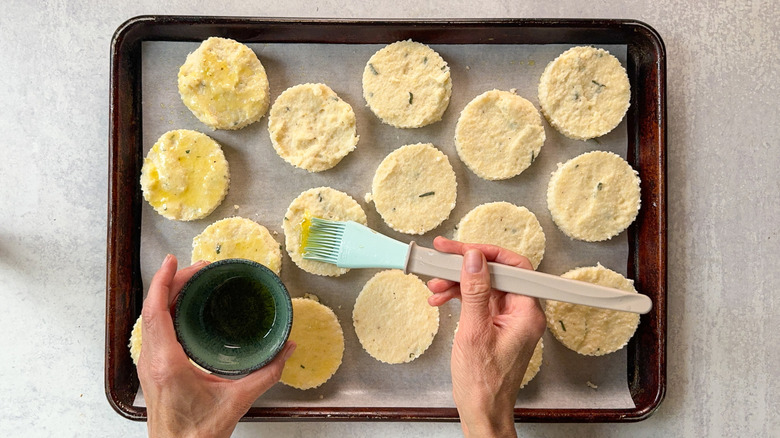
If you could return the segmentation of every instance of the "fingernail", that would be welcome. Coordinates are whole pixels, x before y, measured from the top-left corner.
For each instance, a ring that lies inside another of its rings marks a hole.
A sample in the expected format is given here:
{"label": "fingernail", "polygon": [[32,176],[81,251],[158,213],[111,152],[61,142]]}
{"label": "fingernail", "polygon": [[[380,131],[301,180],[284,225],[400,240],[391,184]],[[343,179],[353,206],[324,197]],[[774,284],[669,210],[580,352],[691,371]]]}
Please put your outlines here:
{"label": "fingernail", "polygon": [[483,263],[482,255],[480,251],[472,249],[467,251],[464,256],[464,260],[465,268],[468,273],[478,273],[482,271]]}
{"label": "fingernail", "polygon": [[174,256],[171,254],[167,254],[162,264],[162,266],[166,265],[171,259]]}

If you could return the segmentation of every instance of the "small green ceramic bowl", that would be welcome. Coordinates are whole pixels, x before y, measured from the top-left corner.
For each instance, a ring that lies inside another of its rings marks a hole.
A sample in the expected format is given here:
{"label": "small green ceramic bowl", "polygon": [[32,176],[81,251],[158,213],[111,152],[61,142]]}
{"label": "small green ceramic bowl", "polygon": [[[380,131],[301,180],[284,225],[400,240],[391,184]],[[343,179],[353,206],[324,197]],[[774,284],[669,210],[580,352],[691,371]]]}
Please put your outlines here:
{"label": "small green ceramic bowl", "polygon": [[207,370],[220,375],[234,376],[247,374],[265,365],[274,358],[283,347],[288,338],[292,323],[292,307],[290,295],[279,277],[266,267],[253,261],[242,259],[227,259],[211,263],[196,273],[183,287],[176,302],[174,324],[177,337],[190,359]]}

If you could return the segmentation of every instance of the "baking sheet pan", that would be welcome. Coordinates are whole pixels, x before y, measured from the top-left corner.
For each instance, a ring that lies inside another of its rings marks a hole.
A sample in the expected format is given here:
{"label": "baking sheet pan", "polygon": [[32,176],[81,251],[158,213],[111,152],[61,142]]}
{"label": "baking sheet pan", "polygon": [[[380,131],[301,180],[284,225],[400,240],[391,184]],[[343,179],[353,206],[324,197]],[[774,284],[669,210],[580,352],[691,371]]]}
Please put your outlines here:
{"label": "baking sheet pan", "polygon": [[[373,228],[406,240],[410,238],[388,230],[371,206],[361,199],[378,161],[397,146],[428,140],[448,154],[459,179],[458,206],[443,226],[417,240],[425,244],[436,234],[448,235],[461,216],[482,201],[505,200],[528,207],[538,215],[548,239],[548,249],[540,270],[557,274],[574,267],[600,262],[635,279],[638,290],[654,299],[653,313],[643,316],[639,331],[625,351],[589,361],[586,367],[571,365],[583,359],[564,348],[546,334],[543,370],[517,400],[516,419],[528,421],[616,421],[644,419],[659,404],[664,389],[665,255],[663,48],[655,34],[641,23],[612,21],[521,20],[436,22],[359,22],[238,19],[195,17],[138,17],[116,31],[113,49],[107,307],[106,392],[114,408],[128,418],[145,419],[145,409],[136,402],[137,377],[126,350],[127,334],[139,312],[144,288],[163,253],[172,252],[188,262],[190,239],[212,221],[235,214],[251,218],[276,231],[278,240],[283,243],[280,218],[292,198],[306,188],[328,185],[351,194],[363,205]],[[546,125],[548,139],[537,162],[519,177],[500,183],[479,180],[458,161],[451,139],[459,110],[481,90],[518,88],[518,93],[535,103],[535,84],[546,62],[572,44],[597,44],[615,53],[628,68],[633,90],[631,111],[616,131],[593,143],[569,141]],[[251,46],[269,71],[273,99],[286,87],[305,82],[325,82],[356,109],[361,143],[335,170],[313,175],[291,167],[276,157],[268,144],[265,119],[239,132],[211,131],[193,118],[177,98],[175,79],[164,85],[198,41],[214,35],[234,38]],[[334,378],[316,391],[303,392],[277,385],[256,403],[244,419],[364,419],[457,420],[449,393],[448,352],[458,308],[454,304],[441,309],[442,325],[431,350],[410,364],[392,367],[372,360],[359,346],[351,326],[351,303],[371,271],[352,272],[343,279],[324,279],[300,272],[285,256],[282,276],[294,296],[315,292],[339,315],[347,340],[344,363]],[[642,176],[643,205],[638,222],[618,238],[601,245],[587,245],[564,238],[553,225],[539,195],[513,195],[538,183],[557,161],[594,149],[612,150],[626,157]],[[143,155],[166,129],[198,129],[222,142],[232,168],[232,186],[225,203],[207,219],[190,224],[162,220],[142,201],[137,180]],[[366,59],[384,44],[408,37],[431,45],[449,62],[453,72],[453,99],[443,121],[420,130],[398,130],[379,123],[363,105],[358,82]],[[282,175],[268,174],[269,168],[291,173],[297,183],[270,197],[267,183]],[[639,68],[657,73],[656,82],[645,83],[649,73],[638,73]],[[585,384],[589,381],[604,382],[597,391]],[[338,293],[345,280],[353,292]],[[270,178],[252,178],[260,172]]]}

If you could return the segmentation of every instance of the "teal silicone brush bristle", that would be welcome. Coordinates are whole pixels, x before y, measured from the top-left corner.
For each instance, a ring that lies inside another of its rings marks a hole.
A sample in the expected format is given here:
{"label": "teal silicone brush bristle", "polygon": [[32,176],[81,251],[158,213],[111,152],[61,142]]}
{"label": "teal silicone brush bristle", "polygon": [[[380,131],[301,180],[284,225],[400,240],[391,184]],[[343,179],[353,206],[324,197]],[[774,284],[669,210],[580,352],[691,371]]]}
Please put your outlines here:
{"label": "teal silicone brush bristle", "polygon": [[303,257],[305,259],[333,264],[337,264],[339,251],[341,245],[345,227],[345,222],[335,222],[323,220],[319,218],[312,218],[308,231],[308,235],[302,243],[304,248]]}
{"label": "teal silicone brush bristle", "polygon": [[308,237],[302,242],[304,259],[330,263],[343,268],[381,268],[404,269],[409,251],[409,245],[380,234],[360,224],[353,221],[344,222],[327,220],[315,217],[311,219],[311,224],[308,231]]}

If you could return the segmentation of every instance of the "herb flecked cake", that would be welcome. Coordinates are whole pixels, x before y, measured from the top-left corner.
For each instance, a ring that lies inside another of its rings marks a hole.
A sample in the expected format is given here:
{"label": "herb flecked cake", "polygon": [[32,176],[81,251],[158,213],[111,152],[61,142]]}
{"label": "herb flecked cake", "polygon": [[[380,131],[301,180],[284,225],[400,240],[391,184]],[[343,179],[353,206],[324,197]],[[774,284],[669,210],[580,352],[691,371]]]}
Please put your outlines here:
{"label": "herb flecked cake", "polygon": [[353,311],[353,322],[358,339],[365,350],[374,358],[385,363],[394,364],[409,362],[420,356],[431,344],[439,328],[439,309],[428,304],[427,300],[431,293],[423,282],[414,274],[405,274],[399,270],[385,270],[377,273],[367,282],[357,297]]}
{"label": "herb flecked cake", "polygon": [[268,125],[272,145],[279,156],[293,166],[313,172],[320,172],[334,167],[348,154],[355,149],[359,138],[356,134],[356,117],[351,106],[326,85],[309,83],[294,86],[284,91],[275,101],[270,111]]}
{"label": "herb flecked cake", "polygon": [[212,37],[202,42],[196,50],[188,55],[178,74],[178,90],[184,104],[200,121],[214,129],[236,130],[258,121],[267,112],[270,100],[269,94],[270,88],[265,69],[253,51],[245,45],[230,39]]}
{"label": "herb flecked cake", "polygon": [[230,217],[218,221],[210,225],[202,232],[193,239],[191,262],[193,264],[201,260],[213,262],[214,261],[232,258],[240,258],[254,261],[267,267],[279,275],[281,268],[281,246],[271,235],[267,228],[249,219],[240,217]]}
{"label": "herb flecked cake", "polygon": [[578,156],[561,165],[554,171],[548,185],[547,201],[554,223],[569,237],[590,242],[607,240],[625,230],[637,217],[641,202],[640,193],[640,180],[636,171],[621,157],[611,152],[593,151]]}
{"label": "herb flecked cake", "polygon": [[131,357],[133,364],[137,365],[141,350],[142,344],[142,316],[139,316],[134,325],[132,329],[131,334],[128,345],[130,352]]}
{"label": "herb flecked cake", "polygon": [[387,225],[399,232],[410,234],[422,234],[435,228],[448,218],[456,203],[457,191],[456,176],[447,156],[431,144],[419,144],[402,146],[392,152],[381,162],[376,171],[372,183],[372,194],[367,198],[372,199],[377,210]]}
{"label": "herb flecked cake", "polygon": [[[563,345],[582,355],[599,356],[611,353],[624,347],[637,329],[640,318],[639,314],[598,308],[549,300],[543,302],[548,329]],[[633,293],[637,293],[633,285],[633,281],[599,264],[598,266],[578,268],[565,273],[561,277],[575,280],[584,281]]]}
{"label": "herb flecked cake", "polygon": [[454,239],[466,243],[491,244],[503,247],[528,258],[534,269],[537,269],[544,255],[546,240],[544,232],[535,214],[526,208],[502,201],[482,204],[474,208],[461,219],[454,233]]}
{"label": "herb flecked cake", "polygon": [[141,172],[140,182],[144,197],[159,214],[171,220],[188,221],[204,218],[220,205],[227,193],[230,181],[228,163],[219,144],[205,134],[189,130],[174,130],[163,134],[150,150],[144,160]]}
{"label": "herb flecked cake", "polygon": [[552,126],[564,135],[572,139],[585,140],[601,136],[613,130],[620,122],[626,113],[630,103],[630,86],[626,70],[615,57],[605,50],[587,46],[570,48],[547,65],[541,77],[538,89],[538,97],[542,113]]}
{"label": "herb flecked cake", "polygon": [[352,197],[345,193],[329,187],[319,187],[306,190],[292,201],[285,214],[282,226],[284,231],[286,251],[294,263],[304,271],[314,274],[326,276],[339,276],[349,271],[345,268],[340,268],[336,265],[318,261],[303,259],[302,253],[304,248],[301,247],[304,238],[302,225],[305,220],[309,220],[314,217],[337,221],[354,221],[367,226],[366,215],[362,208]]}
{"label": "herb flecked cake", "polygon": [[455,134],[455,144],[458,155],[471,171],[481,178],[489,180],[501,180],[511,178],[519,174],[529,167],[539,155],[545,140],[545,133],[540,115],[532,103],[510,91],[490,90],[478,96],[468,103],[461,113],[457,123]]}
{"label": "herb flecked cake", "polygon": [[292,298],[293,318],[289,339],[297,344],[296,349],[285,364],[280,381],[284,384],[302,390],[315,388],[320,386],[332,377],[341,365],[345,346],[342,328],[334,312],[328,307],[313,299],[305,298]]}
{"label": "herb flecked cake", "polygon": [[385,123],[400,128],[418,128],[439,121],[449,104],[452,86],[449,67],[439,54],[426,45],[409,40],[397,42],[384,47],[373,55],[366,64],[362,77],[363,95],[369,107],[376,116]]}
{"label": "herb flecked cake", "polygon": [[521,388],[525,387],[538,373],[540,370],[542,365],[543,353],[544,346],[543,345],[543,340],[540,338],[535,348],[531,358],[527,366],[523,379],[521,383]]}

